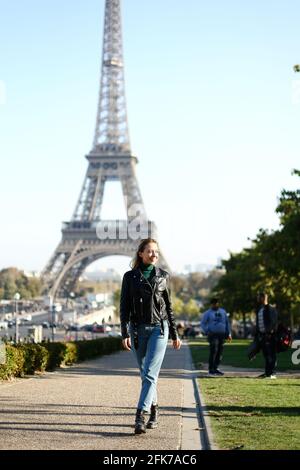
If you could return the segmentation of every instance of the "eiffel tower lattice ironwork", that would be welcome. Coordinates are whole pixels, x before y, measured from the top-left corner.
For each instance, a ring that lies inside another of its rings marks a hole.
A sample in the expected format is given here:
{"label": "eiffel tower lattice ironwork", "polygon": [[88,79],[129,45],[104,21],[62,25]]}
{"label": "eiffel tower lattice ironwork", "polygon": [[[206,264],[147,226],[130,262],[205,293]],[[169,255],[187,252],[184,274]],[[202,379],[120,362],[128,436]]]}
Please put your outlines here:
{"label": "eiffel tower lattice ironwork", "polygon": [[[88,161],[88,167],[80,195],[71,221],[63,224],[61,240],[53,255],[43,271],[42,276],[47,286],[49,294],[52,298],[65,292],[71,292],[82,274],[89,264],[105,256],[118,255],[133,256],[140,240],[149,236],[157,239],[157,232],[154,222],[148,220],[135,172],[137,160],[131,151],[128,128],[124,80],[124,71],[120,0],[106,0],[105,11],[103,50],[101,79],[99,101],[97,113],[95,135],[92,149],[86,157]],[[105,183],[114,180],[120,181],[126,206],[127,220],[101,220],[101,212]],[[159,261],[162,267],[168,267],[162,253]]]}

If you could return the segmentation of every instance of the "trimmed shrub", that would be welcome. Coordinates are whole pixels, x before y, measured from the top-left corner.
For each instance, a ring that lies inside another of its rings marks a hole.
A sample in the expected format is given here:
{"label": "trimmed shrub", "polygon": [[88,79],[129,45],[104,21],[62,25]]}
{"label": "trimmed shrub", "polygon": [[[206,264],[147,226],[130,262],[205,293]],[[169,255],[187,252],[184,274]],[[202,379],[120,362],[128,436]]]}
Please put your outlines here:
{"label": "trimmed shrub", "polygon": [[5,380],[11,377],[22,377],[26,374],[30,375],[36,372],[51,371],[62,365],[71,365],[78,362],[108,354],[118,351],[122,348],[122,342],[120,338],[112,338],[108,337],[89,341],[82,341],[63,343],[24,344],[14,345],[6,344],[6,363],[0,366],[0,378]]}
{"label": "trimmed shrub", "polygon": [[54,342],[56,343],[45,343],[44,346],[47,350],[49,354],[49,357],[47,362],[46,369],[47,371],[51,371],[58,367],[63,363],[65,355],[66,348],[66,344],[64,343],[58,343]]}
{"label": "trimmed shrub", "polygon": [[0,366],[0,379],[8,379],[12,377],[20,377],[25,374],[23,374],[23,369],[25,360],[23,352],[18,348],[14,346],[7,344],[6,347],[6,363],[1,365]]}
{"label": "trimmed shrub", "polygon": [[78,362],[78,348],[77,343],[73,342],[67,342],[69,343],[64,343],[66,344],[66,348],[62,365],[71,365],[77,362]]}
{"label": "trimmed shrub", "polygon": [[122,342],[120,338],[112,338],[108,337],[108,338],[97,339],[88,341],[83,341],[77,342],[78,347],[78,351],[79,361],[83,361],[86,359],[97,357],[114,352],[119,351],[122,346]]}
{"label": "trimmed shrub", "polygon": [[48,350],[44,347],[38,344],[25,344],[23,345],[18,345],[17,348],[23,350],[24,360],[23,370],[24,374],[34,374],[35,371],[40,372],[45,372],[47,364],[49,360],[49,354]]}

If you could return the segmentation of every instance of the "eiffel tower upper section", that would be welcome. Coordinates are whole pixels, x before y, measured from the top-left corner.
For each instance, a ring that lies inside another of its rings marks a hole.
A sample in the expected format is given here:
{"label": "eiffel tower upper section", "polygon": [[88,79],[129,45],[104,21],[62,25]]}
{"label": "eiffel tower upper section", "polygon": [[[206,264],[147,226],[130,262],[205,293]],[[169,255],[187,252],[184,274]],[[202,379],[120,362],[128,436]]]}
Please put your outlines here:
{"label": "eiffel tower upper section", "polygon": [[123,49],[120,0],[106,0],[103,42],[103,50],[101,80],[99,99],[94,140],[91,155],[131,155],[128,125],[125,91]]}
{"label": "eiffel tower upper section", "polygon": [[[123,49],[120,0],[106,0],[105,11],[101,80],[96,120],[96,126],[92,150],[87,156],[89,166],[79,199],[72,218],[73,221],[97,222],[101,221],[101,211],[105,182],[113,180],[117,180],[121,182],[128,220],[137,215],[146,221],[147,216],[135,172],[137,158],[132,154],[130,145],[125,90]],[[133,207],[138,210],[132,211]]]}

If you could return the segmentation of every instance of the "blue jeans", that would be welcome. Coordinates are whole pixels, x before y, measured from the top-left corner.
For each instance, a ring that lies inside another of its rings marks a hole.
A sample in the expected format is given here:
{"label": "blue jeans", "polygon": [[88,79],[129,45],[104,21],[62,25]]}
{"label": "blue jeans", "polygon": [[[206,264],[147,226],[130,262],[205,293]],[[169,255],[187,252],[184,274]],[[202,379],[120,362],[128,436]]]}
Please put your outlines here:
{"label": "blue jeans", "polygon": [[150,325],[142,324],[137,326],[137,341],[138,339],[137,350],[134,344],[133,326],[130,329],[132,349],[135,353],[140,370],[142,385],[140,396],[137,408],[146,411],[150,411],[152,403],[157,404],[157,385],[158,377],[165,354],[168,341],[169,329],[167,321],[164,321],[164,335],[161,334],[161,325]]}

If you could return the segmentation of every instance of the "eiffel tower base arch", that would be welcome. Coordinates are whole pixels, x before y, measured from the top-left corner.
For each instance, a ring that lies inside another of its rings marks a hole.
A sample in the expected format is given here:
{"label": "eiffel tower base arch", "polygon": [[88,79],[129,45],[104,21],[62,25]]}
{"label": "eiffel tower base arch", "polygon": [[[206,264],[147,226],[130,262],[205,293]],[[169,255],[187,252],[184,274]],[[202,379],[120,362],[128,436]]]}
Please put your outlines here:
{"label": "eiffel tower base arch", "polygon": [[[136,239],[98,239],[95,231],[85,230],[85,234],[80,233],[80,228],[73,229],[72,226],[62,230],[63,235],[62,240],[56,249],[54,255],[46,267],[42,275],[45,286],[45,291],[53,300],[57,297],[63,297],[74,290],[78,281],[89,265],[100,259],[111,256],[125,256],[133,258],[141,240],[147,237],[143,236]],[[156,239],[156,228],[154,222],[148,222],[150,230],[149,229],[148,237]],[[159,259],[159,266],[168,270],[169,268],[162,252]],[[106,224],[103,220],[101,223]]]}

